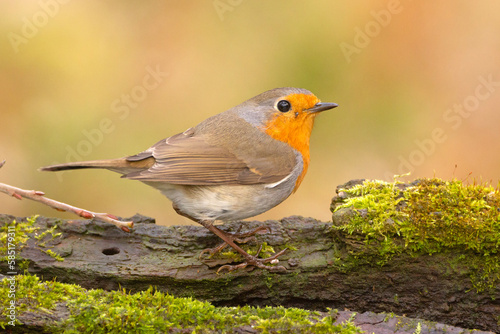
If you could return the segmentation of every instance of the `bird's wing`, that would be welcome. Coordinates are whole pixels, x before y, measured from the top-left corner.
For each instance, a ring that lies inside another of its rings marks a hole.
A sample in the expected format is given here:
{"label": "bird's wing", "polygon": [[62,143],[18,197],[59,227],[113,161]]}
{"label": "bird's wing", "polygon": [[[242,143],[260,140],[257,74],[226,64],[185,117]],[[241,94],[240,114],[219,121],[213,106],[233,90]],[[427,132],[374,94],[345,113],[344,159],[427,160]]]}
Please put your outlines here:
{"label": "bird's wing", "polygon": [[291,174],[294,167],[290,162],[285,166],[273,166],[273,164],[280,164],[280,160],[267,159],[263,157],[255,159],[247,159],[239,157],[222,147],[209,144],[200,136],[193,135],[193,131],[189,130],[158,142],[149,149],[136,155],[125,158],[129,161],[139,161],[153,157],[156,162],[149,168],[124,175],[121,177],[148,182],[165,182],[173,184],[194,185],[264,184],[278,182]]}

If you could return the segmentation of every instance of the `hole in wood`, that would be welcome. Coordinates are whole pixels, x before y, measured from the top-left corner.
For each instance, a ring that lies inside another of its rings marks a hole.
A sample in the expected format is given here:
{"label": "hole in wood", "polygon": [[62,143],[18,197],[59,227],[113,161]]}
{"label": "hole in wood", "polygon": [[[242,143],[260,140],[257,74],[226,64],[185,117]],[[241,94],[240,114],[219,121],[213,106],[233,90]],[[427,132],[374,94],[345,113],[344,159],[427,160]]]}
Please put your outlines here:
{"label": "hole in wood", "polygon": [[108,256],[118,254],[120,251],[120,249],[116,247],[111,247],[113,248],[106,248],[102,250],[102,252],[103,254]]}

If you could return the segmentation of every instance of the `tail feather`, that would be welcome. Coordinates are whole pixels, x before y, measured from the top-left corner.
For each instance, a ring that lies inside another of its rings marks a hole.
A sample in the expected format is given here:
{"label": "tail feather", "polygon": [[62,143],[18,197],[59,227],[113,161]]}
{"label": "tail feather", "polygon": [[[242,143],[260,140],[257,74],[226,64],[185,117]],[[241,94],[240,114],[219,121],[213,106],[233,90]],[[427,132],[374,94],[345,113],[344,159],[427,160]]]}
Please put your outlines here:
{"label": "tail feather", "polygon": [[129,161],[124,158],[104,160],[98,160],[78,162],[71,162],[67,163],[48,166],[42,167],[38,169],[41,171],[59,171],[77,169],[95,168],[102,169],[106,169],[121,173],[122,174],[127,174],[131,172],[146,169],[152,166],[155,160],[151,157],[150,158],[138,161]]}

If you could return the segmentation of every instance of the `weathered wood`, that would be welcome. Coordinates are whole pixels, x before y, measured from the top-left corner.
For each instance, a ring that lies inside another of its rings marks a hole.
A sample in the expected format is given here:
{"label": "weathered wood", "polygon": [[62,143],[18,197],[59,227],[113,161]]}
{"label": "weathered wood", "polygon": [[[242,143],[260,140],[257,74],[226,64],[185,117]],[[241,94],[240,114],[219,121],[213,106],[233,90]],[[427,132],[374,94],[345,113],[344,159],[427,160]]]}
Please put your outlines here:
{"label": "weathered wood", "polygon": [[[470,279],[471,269],[464,265],[450,263],[446,253],[413,257],[398,255],[383,267],[367,263],[345,265],[344,261],[359,241],[332,228],[332,224],[295,216],[276,221],[256,222],[239,222],[224,224],[222,228],[227,231],[250,230],[262,225],[267,226],[272,232],[256,236],[259,243],[265,242],[277,251],[288,246],[296,247],[283,256],[280,263],[288,269],[286,273],[275,273],[247,268],[229,273],[216,274],[218,267],[232,261],[230,257],[200,260],[198,256],[204,248],[217,246],[219,239],[201,226],[157,226],[152,219],[140,216],[133,216],[135,226],[131,233],[126,233],[109,224],[84,220],[69,221],[41,217],[37,219],[38,234],[55,225],[62,235],[51,240],[44,238],[46,248],[40,246],[40,241],[31,237],[20,253],[21,257],[29,260],[29,271],[47,280],[55,278],[62,282],[78,284],[87,288],[116,289],[120,287],[135,291],[147,289],[151,285],[176,296],[190,296],[210,301],[217,305],[280,305],[322,310],[328,308],[347,309],[362,312],[390,312],[467,328],[474,328],[499,332],[500,287],[479,293],[475,291]],[[58,261],[40,250],[50,248],[65,260]],[[0,214],[0,226],[12,222],[14,217]],[[6,271],[5,263],[1,262],[2,272]]]}

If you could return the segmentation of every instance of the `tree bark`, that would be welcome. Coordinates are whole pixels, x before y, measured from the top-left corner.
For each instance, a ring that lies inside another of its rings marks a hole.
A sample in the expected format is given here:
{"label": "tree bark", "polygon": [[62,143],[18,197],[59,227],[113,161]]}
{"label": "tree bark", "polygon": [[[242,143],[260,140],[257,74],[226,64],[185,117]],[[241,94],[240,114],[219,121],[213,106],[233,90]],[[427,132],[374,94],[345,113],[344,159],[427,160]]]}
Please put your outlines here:
{"label": "tree bark", "polygon": [[[333,223],[294,216],[277,221],[227,223],[221,229],[233,232],[251,230],[263,225],[269,228],[271,232],[257,236],[258,244],[265,242],[277,251],[290,246],[295,247],[280,258],[280,264],[287,268],[287,273],[272,273],[251,268],[217,274],[217,269],[222,265],[239,261],[230,256],[217,256],[211,259],[199,260],[201,250],[219,245],[220,240],[201,226],[157,226],[153,219],[137,215],[132,218],[135,227],[129,234],[109,224],[87,220],[63,220],[39,217],[35,224],[38,234],[56,225],[62,235],[54,238],[49,235],[41,240],[30,237],[24,247],[18,246],[22,258],[29,260],[29,272],[48,280],[55,278],[61,282],[78,284],[86,288],[118,289],[119,287],[134,291],[145,290],[152,284],[160,290],[181,297],[190,296],[210,301],[216,305],[279,305],[321,310],[328,308],[347,309],[359,312],[389,312],[444,323],[455,326],[500,332],[500,286],[479,293],[475,290],[470,278],[473,270],[465,264],[450,262],[450,257],[457,255],[446,253],[413,257],[397,254],[387,264],[380,266],[364,260],[356,264],[344,262],[362,240],[332,228]],[[11,224],[15,217],[0,214],[0,225]],[[65,261],[58,261],[41,250],[49,249],[63,257]],[[1,262],[2,272],[7,271],[6,264]]]}

